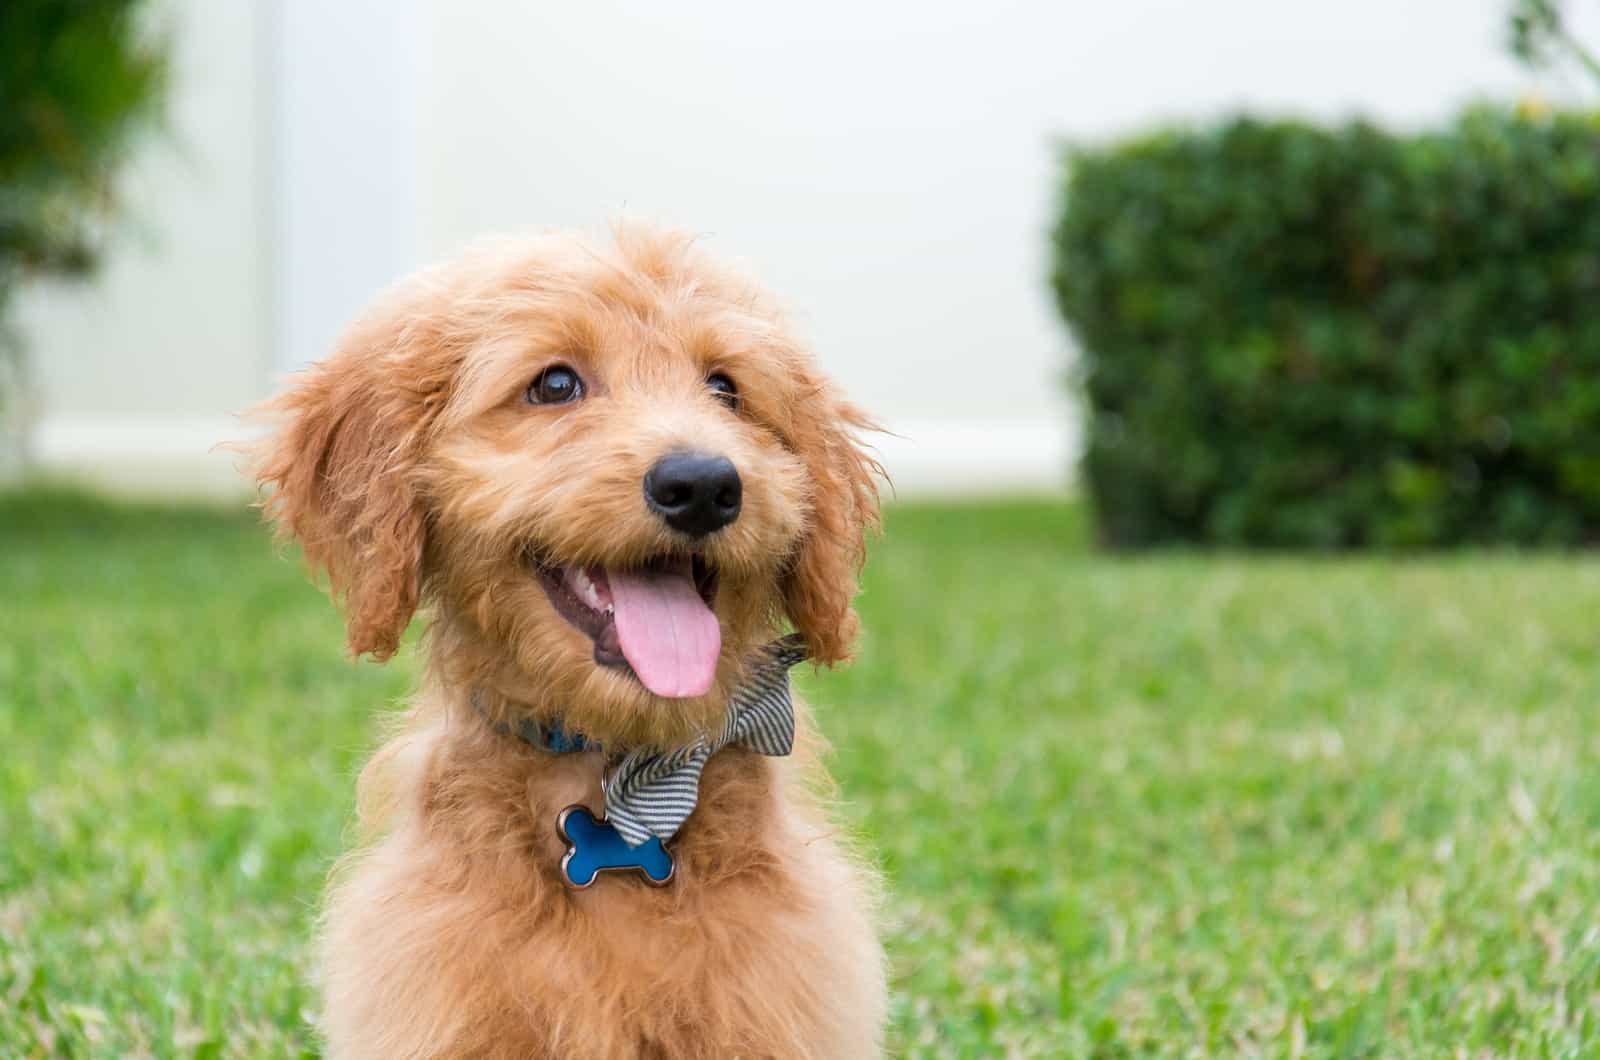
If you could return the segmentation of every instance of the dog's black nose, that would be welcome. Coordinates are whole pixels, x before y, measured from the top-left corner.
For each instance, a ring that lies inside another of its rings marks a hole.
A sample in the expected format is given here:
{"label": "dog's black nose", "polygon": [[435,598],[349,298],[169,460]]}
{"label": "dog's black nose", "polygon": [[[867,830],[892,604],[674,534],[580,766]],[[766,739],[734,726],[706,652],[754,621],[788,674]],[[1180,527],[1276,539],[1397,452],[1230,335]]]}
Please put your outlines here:
{"label": "dog's black nose", "polygon": [[727,458],[688,452],[675,452],[660,459],[644,477],[644,494],[648,505],[672,528],[693,536],[703,536],[728,525],[738,517],[742,502],[742,484],[737,469]]}

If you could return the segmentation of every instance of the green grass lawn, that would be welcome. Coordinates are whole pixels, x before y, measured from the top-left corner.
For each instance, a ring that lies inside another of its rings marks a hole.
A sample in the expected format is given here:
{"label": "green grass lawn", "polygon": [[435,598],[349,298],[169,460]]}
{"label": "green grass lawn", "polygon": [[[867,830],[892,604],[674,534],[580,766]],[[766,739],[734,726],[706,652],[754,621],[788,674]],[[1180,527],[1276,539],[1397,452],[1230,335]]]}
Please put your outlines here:
{"label": "green grass lawn", "polygon": [[[1111,559],[1088,548],[1081,512],[1064,504],[895,508],[868,570],[862,608],[867,633],[854,668],[799,680],[832,740],[847,817],[871,838],[891,885],[886,936],[894,968],[893,1056],[1249,1055],[1360,1056],[1600,1056],[1600,557],[1490,553],[1404,560],[1167,555]],[[37,493],[0,500],[0,1056],[281,1056],[316,1052],[305,943],[324,873],[347,837],[354,772],[373,739],[375,714],[394,708],[415,676],[409,657],[386,668],[344,661],[338,617],[247,515],[107,506]]]}

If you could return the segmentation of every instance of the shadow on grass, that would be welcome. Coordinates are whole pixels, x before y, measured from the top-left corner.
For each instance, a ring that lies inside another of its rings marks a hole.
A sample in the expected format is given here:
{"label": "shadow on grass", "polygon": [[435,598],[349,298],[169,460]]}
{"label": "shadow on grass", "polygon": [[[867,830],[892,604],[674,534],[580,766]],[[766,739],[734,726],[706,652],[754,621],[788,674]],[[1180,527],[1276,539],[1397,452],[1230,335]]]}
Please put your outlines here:
{"label": "shadow on grass", "polygon": [[53,534],[86,534],[158,532],[244,527],[258,521],[259,515],[249,504],[184,500],[139,500],[110,497],[79,485],[47,481],[0,489],[0,536],[25,537]]}
{"label": "shadow on grass", "polygon": [[1094,534],[1091,516],[1084,504],[1063,495],[1012,499],[973,498],[969,500],[901,501],[885,505],[885,536],[892,538],[901,534],[947,547],[982,546],[989,549],[1041,549],[1080,552],[1093,548]]}

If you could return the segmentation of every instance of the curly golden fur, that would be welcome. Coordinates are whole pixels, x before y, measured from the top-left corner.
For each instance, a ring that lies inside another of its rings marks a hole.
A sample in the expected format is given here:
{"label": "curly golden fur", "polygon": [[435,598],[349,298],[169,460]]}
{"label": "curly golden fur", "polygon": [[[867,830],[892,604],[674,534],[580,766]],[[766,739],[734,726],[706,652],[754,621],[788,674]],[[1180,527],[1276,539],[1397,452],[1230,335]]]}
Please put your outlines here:
{"label": "curly golden fur", "polygon": [[[875,465],[856,437],[872,424],[825,379],[768,294],[679,234],[629,223],[603,242],[562,234],[488,242],[389,291],[353,326],[331,356],[302,373],[265,410],[276,425],[255,456],[269,514],[344,603],[351,651],[387,659],[420,606],[429,609],[425,680],[400,732],[377,753],[359,782],[366,843],[334,873],[321,934],[322,1024],[331,1057],[812,1057],[831,1060],[878,1055],[886,1004],[882,958],[872,922],[873,877],[825,818],[817,738],[802,705],[796,754],[780,760],[729,747],[707,764],[699,806],[673,841],[677,877],[664,890],[614,875],[581,892],[562,885],[555,815],[574,801],[600,808],[601,752],[556,755],[497,733],[489,722],[525,716],[560,723],[608,747],[684,745],[716,727],[751,655],[791,622],[821,665],[846,660],[857,627],[852,605],[866,530],[876,522]],[[711,690],[688,698],[657,698],[625,670],[599,665],[592,640],[558,614],[533,571],[539,561],[626,567],[687,546],[642,500],[641,477],[665,452],[686,446],[727,456],[739,470],[745,492],[738,520],[693,545],[720,580],[713,607],[723,636]],[[557,406],[529,404],[529,383],[550,365],[572,366],[588,385],[584,401]],[[732,411],[705,384],[718,371],[736,380],[741,404]]]}

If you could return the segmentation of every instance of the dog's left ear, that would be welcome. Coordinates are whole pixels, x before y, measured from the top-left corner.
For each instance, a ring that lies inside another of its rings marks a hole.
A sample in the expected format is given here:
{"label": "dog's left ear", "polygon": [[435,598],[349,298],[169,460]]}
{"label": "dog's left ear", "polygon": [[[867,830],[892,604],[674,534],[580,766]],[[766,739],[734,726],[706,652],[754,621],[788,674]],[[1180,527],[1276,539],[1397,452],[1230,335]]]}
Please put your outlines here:
{"label": "dog's left ear", "polygon": [[342,601],[347,617],[348,646],[354,655],[369,654],[381,662],[391,656],[416,609],[420,593],[426,521],[411,476],[435,387],[424,377],[417,322],[381,308],[356,323],[331,356],[295,377],[288,390],[257,411],[277,421],[277,427],[255,451],[255,477],[268,494],[262,506],[281,536],[299,539],[308,565],[327,574],[335,598]]}
{"label": "dog's left ear", "polygon": [[805,637],[813,661],[824,666],[848,660],[859,622],[852,604],[865,554],[865,536],[879,524],[878,495],[874,474],[881,474],[881,467],[864,449],[857,434],[879,429],[861,410],[836,397],[822,403],[827,412],[812,421],[795,440],[811,481],[811,518],[783,583],[785,609],[796,630]]}

